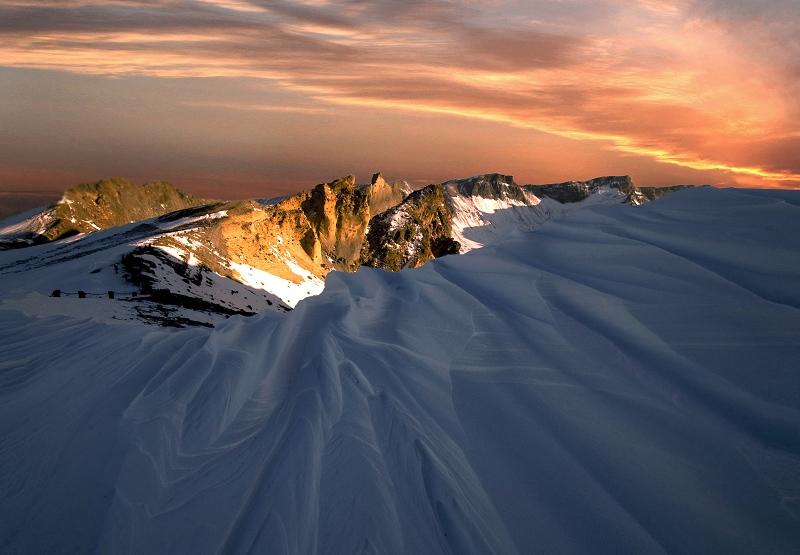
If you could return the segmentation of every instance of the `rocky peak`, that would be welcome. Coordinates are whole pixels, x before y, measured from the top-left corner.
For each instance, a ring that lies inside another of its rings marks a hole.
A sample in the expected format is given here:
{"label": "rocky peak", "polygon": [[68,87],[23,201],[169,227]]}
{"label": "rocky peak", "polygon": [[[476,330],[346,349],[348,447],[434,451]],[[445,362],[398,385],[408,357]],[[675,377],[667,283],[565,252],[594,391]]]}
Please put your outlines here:
{"label": "rocky peak", "polygon": [[389,182],[385,180],[380,172],[373,174],[370,184],[362,186],[368,197],[371,216],[374,216],[402,202],[411,191],[411,188],[403,181],[399,181]]}
{"label": "rocky peak", "polygon": [[371,179],[371,184],[373,187],[376,186],[381,187],[386,185],[386,181],[383,177],[381,172],[374,173]]}
{"label": "rocky peak", "polygon": [[356,186],[356,179],[354,175],[348,175],[343,177],[327,183],[318,184],[314,189],[329,189],[334,191],[351,189]]}
{"label": "rocky peak", "polygon": [[416,268],[436,257],[460,252],[460,244],[452,239],[452,214],[449,205],[449,196],[443,184],[428,186],[409,194],[402,203],[374,217],[370,221],[368,233],[361,252],[361,261],[363,265],[382,268],[395,271],[405,268]]}
{"label": "rocky peak", "polygon": [[364,190],[356,186],[355,176],[349,175],[333,182],[320,184],[306,194],[300,193],[301,200],[300,205],[320,245],[321,252],[339,269],[349,269],[358,259],[365,230],[370,218],[369,198]]}

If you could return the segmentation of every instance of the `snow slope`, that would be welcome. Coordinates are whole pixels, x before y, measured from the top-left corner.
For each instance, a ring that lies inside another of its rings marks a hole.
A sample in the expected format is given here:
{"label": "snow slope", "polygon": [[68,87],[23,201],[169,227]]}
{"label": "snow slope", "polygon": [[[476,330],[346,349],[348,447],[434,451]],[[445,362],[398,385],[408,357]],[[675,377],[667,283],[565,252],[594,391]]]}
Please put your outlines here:
{"label": "snow slope", "polygon": [[565,204],[547,197],[540,198],[519,187],[520,192],[524,197],[524,201],[508,197],[488,198],[477,195],[451,194],[450,199],[453,207],[452,224],[452,235],[460,244],[462,254],[510,237],[518,233],[532,230],[551,220],[562,216],[575,210],[598,204],[608,203],[619,204],[627,198],[617,190],[605,187],[596,189],[585,199],[578,202]]}
{"label": "snow slope", "polygon": [[175,331],[109,324],[64,317],[31,318],[10,309],[0,315],[0,470],[0,550],[4,553],[86,552],[143,553],[791,553],[800,549],[800,200],[785,193],[703,189],[683,191],[642,207],[601,204],[568,214],[535,230],[464,255],[443,257],[417,270],[394,273],[363,268],[355,274],[331,273],[321,295],[304,300],[285,316],[233,317],[218,328]]}

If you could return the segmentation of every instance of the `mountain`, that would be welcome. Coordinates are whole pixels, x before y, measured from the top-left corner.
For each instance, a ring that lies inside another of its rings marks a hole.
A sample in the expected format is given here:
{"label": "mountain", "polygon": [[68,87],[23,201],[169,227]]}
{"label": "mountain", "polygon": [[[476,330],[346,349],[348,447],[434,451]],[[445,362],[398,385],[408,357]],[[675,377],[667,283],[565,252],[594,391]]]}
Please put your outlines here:
{"label": "mountain", "polygon": [[[100,319],[141,320],[166,325],[212,325],[233,315],[251,315],[264,311],[288,312],[303,299],[320,293],[331,270],[353,272],[363,265],[394,271],[418,267],[445,254],[462,253],[537,227],[554,218],[596,203],[620,203],[631,193],[613,184],[617,178],[597,178],[583,201],[565,204],[545,196],[541,199],[506,175],[495,173],[442,182],[413,192],[405,182],[388,182],[377,172],[369,184],[358,184],[352,175],[320,184],[308,190],[275,199],[223,202],[198,200],[161,183],[137,187],[123,181],[107,180],[94,185],[74,187],[50,210],[6,227],[17,240],[32,221],[47,222],[46,228],[61,239],[0,257],[0,277],[21,292],[12,301],[27,311],[86,311],[87,303],[75,305],[65,299],[82,291],[94,294]],[[125,224],[66,238],[63,221],[74,227],[73,221],[98,228]],[[128,223],[128,219],[185,204],[193,206]],[[57,291],[61,300],[46,302],[28,295],[47,296]],[[111,290],[115,302],[98,304]]]}
{"label": "mountain", "polygon": [[121,178],[111,178],[92,183],[81,184],[66,190],[61,200],[42,211],[34,211],[0,228],[0,249],[23,247],[126,224],[209,202],[182,191],[165,182],[152,182],[139,186]]}
{"label": "mountain", "polygon": [[[622,202],[628,193],[607,186],[590,188],[581,200],[591,198],[587,203],[567,206],[548,197],[539,198],[528,188],[517,185],[512,176],[494,173],[430,185],[411,194],[400,204],[372,218],[360,260],[363,265],[397,271],[403,268],[416,268],[435,258],[449,254],[464,253],[521,231],[533,229],[551,219],[594,202]],[[593,181],[606,183],[616,178],[599,178]]]}
{"label": "mountain", "polygon": [[548,197],[563,203],[569,203],[578,202],[585,199],[598,190],[602,188],[617,190],[628,200],[632,199],[636,189],[630,176],[605,176],[583,181],[572,181],[552,184],[532,185],[526,185],[525,189],[539,197]]}
{"label": "mountain", "polygon": [[[262,201],[210,202],[119,227],[0,256],[0,272],[11,286],[45,295],[59,289],[60,300],[54,302],[65,309],[86,310],[86,303],[78,306],[65,302],[65,296],[83,291],[105,298],[107,291],[115,291],[115,301],[123,299],[131,302],[106,304],[111,318],[127,320],[134,318],[170,325],[209,324],[234,314],[251,315],[264,310],[287,312],[302,299],[321,292],[325,276],[334,269],[350,271],[357,269],[361,249],[372,210],[381,211],[404,198],[411,189],[403,182],[388,183],[377,173],[369,184],[359,186],[352,175],[286,197]],[[17,297],[31,311],[43,303],[26,300],[27,294]],[[25,275],[25,284],[15,281]],[[75,200],[67,206],[78,206]]]}
{"label": "mountain", "polygon": [[[167,329],[60,314],[30,316],[8,303],[16,277],[1,275],[0,346],[0,552],[9,553],[565,553],[793,553],[800,544],[800,381],[797,376],[800,336],[800,199],[797,192],[696,188],[636,208],[617,202],[591,202],[531,231],[522,231],[465,254],[436,259],[419,269],[390,272],[368,268],[330,274],[321,295],[303,300],[288,314],[266,311],[250,318],[234,316],[214,328]],[[107,256],[97,241],[113,238],[109,229],[81,239],[99,250],[81,260]],[[57,245],[42,245],[29,250],[53,255]]]}
{"label": "mountain", "polygon": [[692,185],[679,185],[664,187],[637,187],[629,176],[605,176],[583,181],[572,181],[554,184],[532,185],[525,185],[524,189],[539,197],[548,197],[563,203],[570,203],[579,202],[602,190],[615,190],[624,196],[624,202],[635,205],[640,205],[682,189],[692,187]]}
{"label": "mountain", "polygon": [[[197,269],[196,273],[211,272],[259,290],[265,291],[274,297],[269,304],[285,310],[295,305],[301,299],[321,292],[326,274],[333,270],[352,271],[357,270],[362,245],[373,210],[380,212],[404,198],[408,189],[404,183],[387,183],[378,172],[369,185],[358,185],[352,175],[316,186],[312,189],[271,201],[243,201],[212,207],[218,217],[199,219],[195,225],[178,231],[159,235],[143,243],[128,258],[129,266],[136,265],[135,260],[150,260],[150,266],[139,264],[136,278],[148,283],[149,289],[174,289],[178,284],[174,270],[187,265]],[[194,296],[203,295],[209,303],[216,285],[195,277]],[[204,284],[212,286],[205,296],[202,291]],[[175,213],[173,217],[179,219],[191,214]]]}

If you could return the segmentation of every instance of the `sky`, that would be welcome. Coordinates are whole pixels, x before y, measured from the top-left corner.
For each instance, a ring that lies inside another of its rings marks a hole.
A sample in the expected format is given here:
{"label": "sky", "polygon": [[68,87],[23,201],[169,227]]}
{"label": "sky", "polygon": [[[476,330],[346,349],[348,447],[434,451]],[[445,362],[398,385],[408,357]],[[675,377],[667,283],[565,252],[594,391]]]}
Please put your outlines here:
{"label": "sky", "polygon": [[32,193],[61,190],[75,183],[119,175],[140,182],[165,178],[183,189],[216,198],[260,197],[292,192],[351,173],[366,182],[374,171],[418,185],[493,171],[514,175],[518,183],[544,183],[628,173],[640,186],[686,183],[758,187],[800,187],[800,0],[67,0],[0,0],[0,191]]}

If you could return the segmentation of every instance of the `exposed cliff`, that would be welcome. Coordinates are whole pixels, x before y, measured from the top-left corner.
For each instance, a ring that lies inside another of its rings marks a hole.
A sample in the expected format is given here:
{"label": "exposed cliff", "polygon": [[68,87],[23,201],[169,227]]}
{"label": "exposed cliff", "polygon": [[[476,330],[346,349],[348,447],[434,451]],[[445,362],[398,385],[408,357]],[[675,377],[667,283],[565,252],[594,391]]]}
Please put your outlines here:
{"label": "exposed cliff", "polygon": [[460,250],[460,244],[452,239],[452,210],[443,184],[428,186],[409,195],[403,203],[380,214],[370,221],[369,228],[361,254],[361,264],[395,271],[405,268],[416,268],[434,258],[448,254],[457,254]]}

